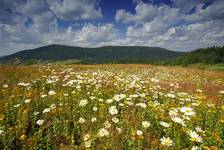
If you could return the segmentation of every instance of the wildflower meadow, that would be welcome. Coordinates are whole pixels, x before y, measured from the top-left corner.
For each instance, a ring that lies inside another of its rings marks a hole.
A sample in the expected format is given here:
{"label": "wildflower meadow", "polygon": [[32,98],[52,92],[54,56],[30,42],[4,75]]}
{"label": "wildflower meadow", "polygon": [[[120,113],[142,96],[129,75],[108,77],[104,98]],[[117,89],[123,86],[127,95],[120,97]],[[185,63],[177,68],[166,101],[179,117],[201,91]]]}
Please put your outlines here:
{"label": "wildflower meadow", "polygon": [[63,149],[67,150],[71,149],[116,150],[201,150],[219,150],[224,149],[224,72],[204,70],[189,68],[146,65],[74,65],[52,64],[44,64],[46,65],[18,66],[0,65],[0,149]]}

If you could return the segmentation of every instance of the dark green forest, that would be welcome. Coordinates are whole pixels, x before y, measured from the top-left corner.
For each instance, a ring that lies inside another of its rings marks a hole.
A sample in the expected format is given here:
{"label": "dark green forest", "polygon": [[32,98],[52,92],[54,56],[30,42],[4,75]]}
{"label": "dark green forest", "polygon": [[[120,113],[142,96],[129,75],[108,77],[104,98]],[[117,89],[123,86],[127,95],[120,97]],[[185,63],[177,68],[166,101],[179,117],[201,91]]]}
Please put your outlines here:
{"label": "dark green forest", "polygon": [[211,46],[213,47],[203,48],[197,49],[185,54],[185,55],[178,57],[174,59],[161,62],[161,63],[171,65],[180,65],[185,66],[198,63],[209,64],[215,64],[224,63],[224,46]]}

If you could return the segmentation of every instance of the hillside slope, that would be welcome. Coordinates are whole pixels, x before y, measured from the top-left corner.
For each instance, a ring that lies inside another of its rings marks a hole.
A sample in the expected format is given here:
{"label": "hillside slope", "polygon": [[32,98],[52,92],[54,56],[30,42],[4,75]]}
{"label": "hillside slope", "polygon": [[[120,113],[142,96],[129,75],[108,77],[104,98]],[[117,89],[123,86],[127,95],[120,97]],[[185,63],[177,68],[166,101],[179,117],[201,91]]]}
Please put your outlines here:
{"label": "hillside slope", "polygon": [[59,45],[48,45],[50,46],[46,46],[30,50],[25,50],[2,58],[3,61],[6,61],[11,60],[17,58],[22,61],[34,60],[49,61],[72,60],[77,60],[81,63],[85,63],[89,64],[94,63],[148,63],[159,60],[163,60],[175,58],[184,54],[186,53],[171,51],[163,48],[155,47],[128,46],[110,46],[95,48],[89,48],[75,47]]}
{"label": "hillside slope", "polygon": [[224,63],[224,46],[220,47],[215,46],[211,47],[205,48],[195,50],[190,52],[191,53],[186,53],[186,54],[182,56],[172,60],[168,63],[176,65],[181,65],[185,66],[198,63],[209,64],[215,64]]}

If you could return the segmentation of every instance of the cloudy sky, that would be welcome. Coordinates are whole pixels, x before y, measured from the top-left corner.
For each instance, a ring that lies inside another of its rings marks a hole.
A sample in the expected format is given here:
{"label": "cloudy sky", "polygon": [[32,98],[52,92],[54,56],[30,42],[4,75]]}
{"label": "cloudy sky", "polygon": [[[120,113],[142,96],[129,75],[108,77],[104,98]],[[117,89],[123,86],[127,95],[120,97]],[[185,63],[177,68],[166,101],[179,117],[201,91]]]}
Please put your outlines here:
{"label": "cloudy sky", "polygon": [[134,0],[0,0],[0,55],[5,55],[25,49],[33,48],[45,45],[54,44],[60,44],[87,47],[95,47],[107,45],[129,45],[156,46],[178,51],[188,51],[196,48],[214,45],[224,45],[224,0]]}

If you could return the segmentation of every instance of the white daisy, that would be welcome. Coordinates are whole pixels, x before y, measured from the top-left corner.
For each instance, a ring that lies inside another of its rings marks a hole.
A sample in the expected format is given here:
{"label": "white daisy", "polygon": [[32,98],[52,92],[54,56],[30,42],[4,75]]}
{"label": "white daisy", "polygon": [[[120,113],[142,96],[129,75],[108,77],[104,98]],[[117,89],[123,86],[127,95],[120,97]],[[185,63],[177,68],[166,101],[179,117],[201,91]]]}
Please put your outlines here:
{"label": "white daisy", "polygon": [[28,99],[26,99],[24,102],[27,104],[28,103],[32,100]]}
{"label": "white daisy", "polygon": [[91,122],[96,122],[97,121],[97,117],[96,119],[95,117],[91,119]]}
{"label": "white daisy", "polygon": [[199,150],[199,147],[198,146],[194,146],[190,149],[193,150]]}
{"label": "white daisy", "polygon": [[47,113],[51,111],[50,110],[49,108],[45,108],[43,111],[43,113]]}
{"label": "white daisy", "polygon": [[86,120],[83,118],[79,118],[78,122],[81,124],[83,124]]}
{"label": "white daisy", "polygon": [[143,121],[142,124],[143,128],[147,128],[150,127],[151,124],[147,121]]}
{"label": "white daisy", "polygon": [[3,135],[4,134],[4,130],[0,130],[0,135]]}
{"label": "white daisy", "polygon": [[184,107],[180,108],[180,110],[183,114],[184,112],[184,115],[189,116],[194,116],[195,114],[195,113],[192,108],[188,107]]}
{"label": "white daisy", "polygon": [[142,136],[143,134],[144,133],[140,130],[137,130],[136,133],[138,136]]}
{"label": "white daisy", "polygon": [[160,125],[162,125],[162,126],[167,128],[170,127],[170,124],[166,123],[167,122],[160,121],[160,123],[159,121]]}
{"label": "white daisy", "polygon": [[86,100],[81,100],[79,104],[80,107],[83,107],[87,105],[88,103],[88,101]]}
{"label": "white daisy", "polygon": [[118,123],[119,121],[119,119],[115,117],[113,117],[112,120],[114,123]]}
{"label": "white daisy", "polygon": [[168,93],[166,96],[170,98],[176,98],[176,95],[172,94],[173,93]]}
{"label": "white daisy", "polygon": [[107,98],[106,103],[112,103],[113,101],[113,99],[108,99]]}
{"label": "white daisy", "polygon": [[91,146],[91,141],[87,141],[86,140],[85,145],[86,148],[90,148]]}
{"label": "white daisy", "polygon": [[119,95],[115,95],[113,99],[116,101],[119,101],[125,98],[127,96],[125,94],[121,94]]}
{"label": "white daisy", "polygon": [[6,88],[8,88],[8,86],[9,85],[5,84],[1,87]]}
{"label": "white daisy", "polygon": [[188,131],[189,137],[190,135],[190,140],[194,142],[203,142],[203,140],[201,136],[199,135],[194,131]]}
{"label": "white daisy", "polygon": [[116,130],[118,131],[118,134],[121,134],[122,130],[121,128],[117,127],[116,126]]}
{"label": "white daisy", "polygon": [[98,131],[98,136],[100,137],[109,136],[109,133],[106,129],[102,128]]}
{"label": "white daisy", "polygon": [[135,105],[142,108],[146,108],[148,106],[144,103],[138,103]]}
{"label": "white daisy", "polygon": [[97,112],[96,111],[99,109],[97,107],[93,107],[93,111]]}
{"label": "white daisy", "polygon": [[181,126],[186,126],[184,120],[178,117],[171,117],[171,120],[176,123],[183,125]]}
{"label": "white daisy", "polygon": [[83,138],[85,140],[83,141],[88,141],[90,139],[90,135],[89,134],[85,134]]}
{"label": "white daisy", "polygon": [[105,121],[104,124],[105,128],[107,128],[107,129],[111,127],[111,123],[109,121]]}
{"label": "white daisy", "polygon": [[44,123],[44,120],[39,120],[35,123],[40,126],[41,125]]}
{"label": "white daisy", "polygon": [[20,104],[19,104],[13,106],[16,108],[20,106]]}
{"label": "white daisy", "polygon": [[221,94],[224,94],[224,90],[222,90],[218,92]]}
{"label": "white daisy", "polygon": [[116,106],[111,106],[109,109],[109,113],[112,115],[118,114],[118,110],[117,110]]}
{"label": "white daisy", "polygon": [[173,141],[168,137],[169,138],[162,137],[160,140],[162,145],[167,146],[168,146],[168,147],[173,145]]}
{"label": "white daisy", "polygon": [[57,93],[53,90],[50,90],[48,93],[50,96],[55,95]]}

